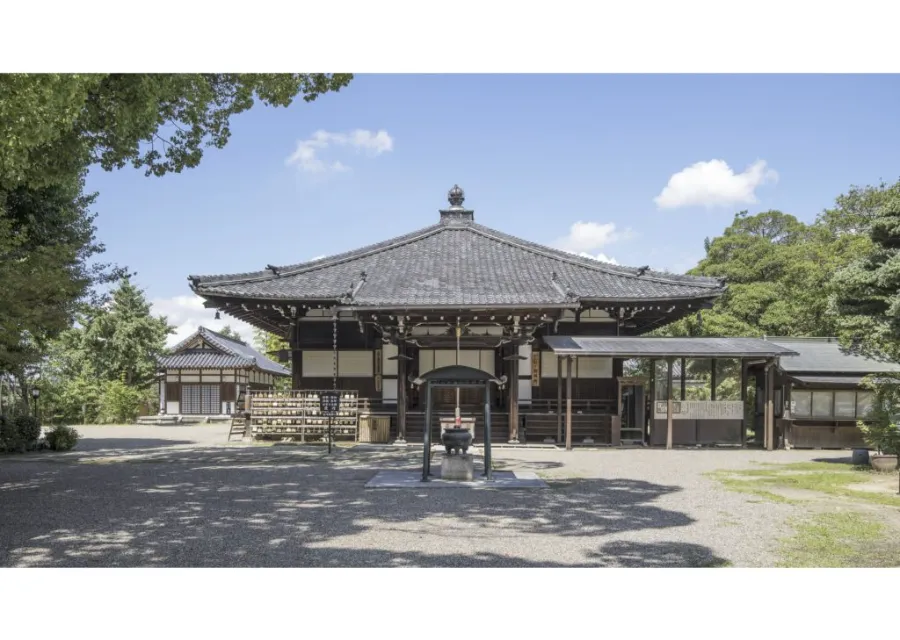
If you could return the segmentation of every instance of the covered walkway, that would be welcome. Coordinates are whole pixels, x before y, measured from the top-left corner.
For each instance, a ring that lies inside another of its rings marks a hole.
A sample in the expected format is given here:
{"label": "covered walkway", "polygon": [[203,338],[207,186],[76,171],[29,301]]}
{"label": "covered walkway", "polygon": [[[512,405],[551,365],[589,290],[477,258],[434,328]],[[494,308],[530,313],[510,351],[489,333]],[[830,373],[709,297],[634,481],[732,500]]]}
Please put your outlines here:
{"label": "covered walkway", "polygon": [[[637,380],[624,377],[619,378],[617,415],[613,417],[612,445],[620,444],[624,417],[631,429],[642,429],[645,424],[643,386],[647,382],[651,399],[650,442],[671,449],[676,440],[685,443],[710,441],[745,445],[746,424],[745,409],[748,381],[751,375],[757,379],[757,406],[762,408],[763,445],[769,450],[775,449],[774,416],[775,391],[774,384],[776,358],[784,356],[797,356],[797,352],[766,340],[753,338],[687,337],[640,337],[544,336],[544,342],[558,358],[558,368],[561,378],[565,361],[565,438],[567,451],[572,449],[572,368],[578,358],[591,356],[648,360],[652,363],[648,380]],[[710,400],[687,400],[684,374],[687,359],[710,360]],[[717,360],[736,359],[740,365],[740,400],[716,400]],[[677,359],[682,373],[680,400],[675,399],[673,389],[673,370]],[[557,420],[561,424],[563,420],[563,384],[558,385]],[[665,381],[657,380],[656,365],[661,360],[666,362]],[[630,397],[629,412],[623,413],[623,395]]]}

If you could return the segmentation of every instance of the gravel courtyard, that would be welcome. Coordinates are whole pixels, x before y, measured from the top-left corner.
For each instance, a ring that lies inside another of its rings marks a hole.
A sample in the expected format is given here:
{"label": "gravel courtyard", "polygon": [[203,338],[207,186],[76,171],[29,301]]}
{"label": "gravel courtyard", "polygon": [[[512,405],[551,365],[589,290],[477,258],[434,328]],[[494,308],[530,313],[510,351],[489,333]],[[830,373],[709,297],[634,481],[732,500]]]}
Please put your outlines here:
{"label": "gravel courtyard", "polygon": [[791,533],[785,522],[794,512],[793,505],[764,502],[750,495],[727,491],[703,473],[713,470],[747,468],[757,462],[793,462],[846,456],[847,452],[703,450],[600,450],[494,449],[495,460],[501,468],[535,471],[550,483],[548,490],[364,489],[364,484],[380,469],[417,467],[422,449],[400,451],[374,447],[340,448],[329,458],[322,447],[225,445],[227,426],[161,427],[114,427],[78,427],[84,437],[75,451],[0,457],[0,566],[325,567],[399,566],[534,567],[585,566],[773,566],[778,539]]}

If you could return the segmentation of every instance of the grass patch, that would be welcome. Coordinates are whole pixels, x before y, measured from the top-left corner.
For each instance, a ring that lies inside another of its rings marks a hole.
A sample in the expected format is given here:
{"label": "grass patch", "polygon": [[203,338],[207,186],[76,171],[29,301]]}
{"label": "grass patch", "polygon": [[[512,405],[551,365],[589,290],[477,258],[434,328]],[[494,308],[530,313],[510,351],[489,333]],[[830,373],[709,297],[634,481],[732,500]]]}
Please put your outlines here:
{"label": "grass patch", "polygon": [[846,568],[893,567],[900,566],[900,543],[888,536],[884,525],[861,514],[849,512],[816,514],[812,519],[794,524],[797,532],[795,537],[782,541],[780,567],[831,568]]}
{"label": "grass patch", "polygon": [[779,503],[794,504],[799,501],[791,499],[768,490],[764,488],[758,480],[753,480],[737,476],[732,472],[717,471],[706,475],[718,481],[727,489],[733,491],[757,496],[766,500]]}
{"label": "grass patch", "polygon": [[852,485],[865,483],[885,475],[876,473],[868,467],[862,467],[841,463],[817,462],[805,462],[788,464],[764,463],[762,469],[732,470],[718,470],[707,475],[717,480],[730,490],[752,494],[776,502],[797,502],[776,493],[779,488],[810,491],[832,496],[891,506],[900,507],[900,495],[856,490]]}

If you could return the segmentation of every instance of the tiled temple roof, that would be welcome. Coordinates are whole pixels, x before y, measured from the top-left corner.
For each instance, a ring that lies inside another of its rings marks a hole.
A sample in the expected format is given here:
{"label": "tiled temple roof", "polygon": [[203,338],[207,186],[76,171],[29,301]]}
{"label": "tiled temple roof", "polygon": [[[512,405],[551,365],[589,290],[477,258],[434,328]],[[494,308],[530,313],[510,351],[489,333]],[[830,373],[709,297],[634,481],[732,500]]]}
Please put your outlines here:
{"label": "tiled temple roof", "polygon": [[666,273],[614,265],[523,240],[475,223],[471,211],[462,209],[460,203],[442,212],[440,222],[405,235],[323,259],[247,273],[190,277],[194,292],[205,297],[265,300],[334,300],[360,307],[509,306],[573,305],[580,301],[668,301],[715,298],[723,293],[726,285],[719,279]]}
{"label": "tiled temple roof", "polygon": [[[271,360],[243,342],[225,336],[201,326],[196,332],[173,347],[171,355],[161,356],[159,360],[159,367],[166,368],[198,369],[205,368],[256,368],[275,375],[290,376],[290,370]],[[215,348],[189,348],[199,337]]]}

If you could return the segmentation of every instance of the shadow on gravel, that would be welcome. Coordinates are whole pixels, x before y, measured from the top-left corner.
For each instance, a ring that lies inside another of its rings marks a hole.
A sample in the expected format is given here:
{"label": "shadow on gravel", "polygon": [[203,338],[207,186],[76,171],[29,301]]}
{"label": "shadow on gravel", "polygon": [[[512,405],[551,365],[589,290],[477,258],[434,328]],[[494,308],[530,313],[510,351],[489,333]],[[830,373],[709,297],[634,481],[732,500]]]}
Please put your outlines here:
{"label": "shadow on gravel", "polygon": [[78,441],[76,452],[129,451],[134,450],[189,445],[195,443],[190,440],[155,439],[149,438],[83,438]]}
{"label": "shadow on gravel", "polygon": [[[665,540],[665,531],[695,522],[689,515],[655,505],[655,499],[682,489],[628,478],[549,481],[551,489],[539,491],[364,489],[363,485],[378,471],[388,468],[416,468],[418,453],[340,451],[332,456],[314,447],[279,450],[246,447],[171,450],[97,463],[52,465],[20,464],[0,468],[0,566],[140,567],[145,566],[208,567],[357,567],[428,566],[432,567],[675,566],[720,566],[725,562],[703,546],[663,541],[651,544],[603,540],[606,536],[653,530],[655,538]],[[455,553],[446,553],[450,542]]]}
{"label": "shadow on gravel", "polygon": [[606,566],[629,567],[654,567],[658,568],[675,567],[693,567],[710,568],[731,566],[727,560],[716,555],[708,548],[698,544],[675,542],[642,543],[623,541],[614,541],[603,546],[598,554],[588,554]]}

